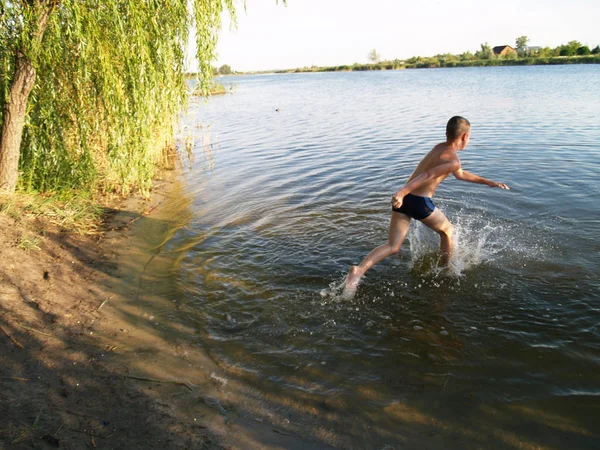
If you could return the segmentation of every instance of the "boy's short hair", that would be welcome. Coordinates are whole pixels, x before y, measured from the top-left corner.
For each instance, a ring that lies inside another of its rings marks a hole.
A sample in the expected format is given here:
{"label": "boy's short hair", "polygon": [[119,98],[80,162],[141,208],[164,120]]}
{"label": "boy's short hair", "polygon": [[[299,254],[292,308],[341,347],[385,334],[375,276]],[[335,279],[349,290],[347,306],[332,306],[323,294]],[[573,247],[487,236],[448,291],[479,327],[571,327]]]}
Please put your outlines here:
{"label": "boy's short hair", "polygon": [[457,139],[464,133],[468,132],[470,128],[470,122],[465,118],[461,116],[453,116],[448,122],[446,128],[446,136],[449,141],[453,141]]}

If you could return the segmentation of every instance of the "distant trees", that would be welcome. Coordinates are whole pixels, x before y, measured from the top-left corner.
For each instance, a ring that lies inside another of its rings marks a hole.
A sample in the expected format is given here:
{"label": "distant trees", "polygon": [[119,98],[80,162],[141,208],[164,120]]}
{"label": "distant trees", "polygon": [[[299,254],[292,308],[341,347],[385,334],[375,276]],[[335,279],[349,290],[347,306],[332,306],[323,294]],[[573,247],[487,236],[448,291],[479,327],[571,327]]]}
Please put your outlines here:
{"label": "distant trees", "polygon": [[230,66],[226,64],[223,64],[218,70],[219,74],[223,75],[227,75],[232,74],[232,70]]}
{"label": "distant trees", "polygon": [[531,57],[546,58],[560,56],[586,56],[592,54],[596,54],[600,53],[600,46],[596,46],[592,51],[587,45],[583,45],[577,40],[570,41],[565,45],[561,45],[555,48],[546,47],[540,48],[539,47],[529,48],[527,46],[529,39],[528,37],[523,35],[516,38],[515,43],[519,56],[524,58]]}
{"label": "distant trees", "polygon": [[556,50],[549,47],[543,47],[537,51],[536,56],[542,58],[546,58],[551,57],[558,56],[558,52]]}
{"label": "distant trees", "polygon": [[463,61],[472,61],[477,59],[476,56],[469,51],[465,52],[460,55],[460,60]]}
{"label": "distant trees", "polygon": [[528,41],[529,43],[529,39],[528,37],[523,35],[516,38],[515,45],[516,45],[516,49],[520,49],[527,46]]}
{"label": "distant trees", "polygon": [[487,42],[481,44],[481,49],[475,53],[475,58],[478,59],[491,59],[495,56],[494,55],[492,48],[489,46]]}
{"label": "distant trees", "polygon": [[582,46],[577,49],[577,55],[579,55],[583,56],[591,54],[591,51],[588,46]]}
{"label": "distant trees", "polygon": [[[307,67],[295,70],[296,72],[335,71],[356,71],[389,70],[403,68],[471,67],[548,64],[591,63],[600,63],[600,44],[591,50],[587,45],[583,45],[577,41],[571,41],[567,44],[555,48],[545,47],[530,47],[526,45],[529,40],[528,36],[521,36],[516,39],[516,45],[522,45],[518,52],[511,48],[501,53],[495,54],[493,48],[486,42],[481,44],[480,49],[473,54],[470,50],[460,54],[452,54],[448,53],[431,56],[416,56],[403,60],[396,59],[392,60],[382,60],[376,50],[369,51],[368,58],[373,63],[335,66],[329,67]],[[561,55],[572,56],[568,59],[557,58]]]}
{"label": "distant trees", "polygon": [[441,67],[442,66],[443,67],[448,65],[452,65],[457,62],[459,61],[459,57],[455,55],[448,53],[444,54],[440,54],[435,56],[439,61]]}
{"label": "distant trees", "polygon": [[583,45],[578,41],[573,40],[575,41],[570,41],[565,45],[563,45],[559,47],[559,55],[562,56],[572,56],[577,55],[577,53],[579,49]]}
{"label": "distant trees", "polygon": [[586,45],[582,45],[579,41],[570,41],[565,45],[561,45],[555,49],[555,56],[584,56],[592,54],[598,54],[600,51],[600,47],[598,46],[592,50]]}
{"label": "distant trees", "polygon": [[375,48],[368,53],[368,60],[373,63],[377,63],[381,60],[381,56],[380,55],[376,50]]}
{"label": "distant trees", "polygon": [[425,68],[444,67],[457,67],[511,65],[545,64],[561,62],[553,59],[559,56],[579,57],[578,62],[594,62],[585,58],[589,55],[600,56],[600,45],[595,47],[591,50],[587,45],[583,45],[578,41],[571,41],[567,44],[555,48],[545,47],[530,47],[526,45],[529,40],[528,36],[521,36],[516,39],[516,45],[521,45],[520,51],[508,51],[504,54],[494,54],[493,48],[486,42],[481,44],[479,49],[474,54],[469,51],[457,55],[447,54],[440,54],[428,57],[417,56],[405,60],[405,67]]}

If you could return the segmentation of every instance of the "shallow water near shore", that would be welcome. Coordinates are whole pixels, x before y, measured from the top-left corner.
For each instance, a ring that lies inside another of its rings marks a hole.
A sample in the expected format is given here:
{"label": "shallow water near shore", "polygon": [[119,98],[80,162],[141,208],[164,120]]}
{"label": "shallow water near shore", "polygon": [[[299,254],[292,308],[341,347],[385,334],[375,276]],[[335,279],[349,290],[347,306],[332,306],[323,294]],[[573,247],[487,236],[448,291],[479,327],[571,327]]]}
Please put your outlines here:
{"label": "shallow water near shore", "polygon": [[[190,159],[185,162],[182,197],[171,199],[171,219],[157,231],[162,264],[146,267],[147,288],[168,297],[174,308],[154,311],[157,323],[176,322],[196,329],[203,346],[222,371],[218,374],[236,394],[225,394],[243,416],[268,421],[322,445],[344,448],[392,448],[420,441],[422,448],[516,448],[543,447],[596,448],[600,443],[600,329],[599,266],[600,196],[598,151],[600,139],[600,66],[557,66],[419,70],[372,73],[324,73],[227,77],[221,81],[235,83],[235,94],[192,102],[179,137],[190,144]],[[456,226],[457,248],[449,272],[438,267],[438,237],[414,221],[402,251],[369,271],[352,300],[341,299],[337,290],[349,267],[387,239],[391,195],[402,185],[422,156],[444,136],[446,119],[460,113],[473,123],[471,143],[460,156],[465,169],[511,186],[509,192],[447,178],[433,200]]]}

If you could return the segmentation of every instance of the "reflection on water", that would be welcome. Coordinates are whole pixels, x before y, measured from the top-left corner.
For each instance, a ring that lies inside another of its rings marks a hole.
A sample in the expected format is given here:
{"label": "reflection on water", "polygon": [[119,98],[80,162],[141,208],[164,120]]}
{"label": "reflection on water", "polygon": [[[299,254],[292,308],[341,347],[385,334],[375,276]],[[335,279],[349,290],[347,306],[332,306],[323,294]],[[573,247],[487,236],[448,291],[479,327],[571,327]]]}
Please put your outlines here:
{"label": "reflection on water", "polygon": [[[266,75],[235,78],[236,94],[192,104],[182,135],[193,135],[193,159],[183,178],[192,216],[165,234],[161,250],[173,260],[169,275],[174,309],[163,318],[195,327],[228,383],[222,394],[241,403],[241,413],[270,420],[293,432],[339,448],[387,448],[420,442],[422,448],[471,447],[525,448],[538,447],[592,448],[597,445],[600,350],[598,288],[600,187],[597,182],[600,101],[596,86],[600,80],[599,67],[520,67],[330,74]],[[426,228],[414,223],[401,252],[369,271],[354,300],[344,301],[335,294],[348,268],[387,238],[389,198],[410,174],[418,159],[443,137],[447,117],[464,114],[473,124],[471,144],[461,157],[465,169],[511,185],[509,192],[447,179],[434,200],[456,226],[457,246],[451,273],[439,269],[438,238]]]}

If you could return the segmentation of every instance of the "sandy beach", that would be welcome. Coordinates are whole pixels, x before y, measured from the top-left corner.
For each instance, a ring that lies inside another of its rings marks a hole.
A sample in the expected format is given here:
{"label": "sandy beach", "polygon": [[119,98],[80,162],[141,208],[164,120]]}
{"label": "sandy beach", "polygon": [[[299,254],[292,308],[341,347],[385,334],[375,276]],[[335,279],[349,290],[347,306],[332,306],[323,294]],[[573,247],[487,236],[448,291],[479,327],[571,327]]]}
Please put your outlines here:
{"label": "sandy beach", "polygon": [[[39,220],[29,220],[0,213],[0,312],[0,343],[2,350],[0,369],[0,448],[130,449],[247,448],[306,448],[306,442],[265,422],[235,414],[235,400],[226,394],[224,388],[227,383],[195,337],[195,331],[173,324],[155,323],[151,311],[162,307],[158,295],[151,296],[151,306],[145,301],[143,270],[158,254],[131,256],[132,227],[149,225],[168,210],[169,196],[173,194],[173,181],[162,180],[156,183],[150,200],[135,196],[122,201],[106,214],[106,222],[99,233],[88,235],[71,234]],[[23,246],[24,236],[37,236],[31,248]],[[123,255],[139,262],[139,267],[126,265]]]}

